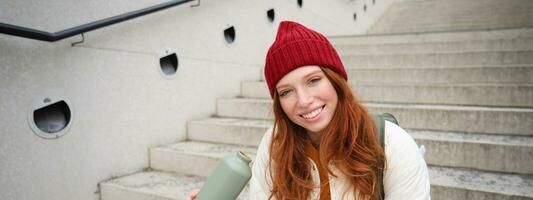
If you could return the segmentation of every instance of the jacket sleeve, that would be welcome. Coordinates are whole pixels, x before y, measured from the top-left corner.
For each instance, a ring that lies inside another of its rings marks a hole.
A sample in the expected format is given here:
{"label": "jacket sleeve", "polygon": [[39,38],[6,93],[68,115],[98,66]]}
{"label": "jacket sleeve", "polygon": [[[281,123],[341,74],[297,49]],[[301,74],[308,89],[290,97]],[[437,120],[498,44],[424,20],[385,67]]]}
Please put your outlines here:
{"label": "jacket sleeve", "polygon": [[430,186],[428,168],[423,156],[413,138],[400,127],[395,124],[386,121],[385,132],[385,152],[387,161],[387,165],[384,174],[384,184],[385,200],[430,200]]}
{"label": "jacket sleeve", "polygon": [[250,182],[249,199],[260,200],[267,200],[270,195],[271,187],[272,184],[270,178],[270,171],[267,165],[268,165],[269,153],[270,139],[272,132],[273,128],[269,128],[265,133],[258,148],[257,154],[255,159],[252,165],[252,176]]}

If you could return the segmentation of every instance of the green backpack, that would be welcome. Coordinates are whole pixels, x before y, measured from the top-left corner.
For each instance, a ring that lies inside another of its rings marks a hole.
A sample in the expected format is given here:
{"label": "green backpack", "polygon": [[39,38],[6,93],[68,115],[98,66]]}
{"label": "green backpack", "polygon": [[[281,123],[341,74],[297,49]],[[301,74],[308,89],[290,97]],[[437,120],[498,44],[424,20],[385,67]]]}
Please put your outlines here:
{"label": "green backpack", "polygon": [[[398,121],[396,119],[392,114],[388,113],[383,113],[379,115],[377,114],[372,114],[372,117],[376,125],[378,136],[378,141],[380,145],[384,148],[384,138],[385,124],[385,120],[397,124],[395,125],[399,125]],[[378,191],[380,195],[380,199],[383,200],[385,196],[384,194],[383,183],[383,171],[379,171],[377,174],[378,180]]]}

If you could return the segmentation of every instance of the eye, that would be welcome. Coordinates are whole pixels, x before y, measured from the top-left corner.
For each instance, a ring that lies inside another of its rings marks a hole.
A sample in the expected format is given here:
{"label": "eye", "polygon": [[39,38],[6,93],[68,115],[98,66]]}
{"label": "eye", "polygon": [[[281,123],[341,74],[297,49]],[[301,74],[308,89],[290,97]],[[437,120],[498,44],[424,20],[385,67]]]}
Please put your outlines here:
{"label": "eye", "polygon": [[321,77],[313,77],[315,78],[311,78],[308,82],[309,85],[313,85],[320,81],[321,79]]}
{"label": "eye", "polygon": [[290,90],[283,90],[279,92],[278,93],[280,97],[284,97],[288,95],[290,95],[288,94],[292,91]]}

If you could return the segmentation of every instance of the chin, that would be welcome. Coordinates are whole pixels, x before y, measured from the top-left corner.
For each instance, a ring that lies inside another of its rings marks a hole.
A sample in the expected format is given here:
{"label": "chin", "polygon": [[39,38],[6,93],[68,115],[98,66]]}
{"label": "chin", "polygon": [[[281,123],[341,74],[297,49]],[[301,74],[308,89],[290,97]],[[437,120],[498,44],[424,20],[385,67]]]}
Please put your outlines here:
{"label": "chin", "polygon": [[318,133],[324,130],[326,126],[320,125],[316,126],[301,126],[305,129],[310,132],[317,133]]}

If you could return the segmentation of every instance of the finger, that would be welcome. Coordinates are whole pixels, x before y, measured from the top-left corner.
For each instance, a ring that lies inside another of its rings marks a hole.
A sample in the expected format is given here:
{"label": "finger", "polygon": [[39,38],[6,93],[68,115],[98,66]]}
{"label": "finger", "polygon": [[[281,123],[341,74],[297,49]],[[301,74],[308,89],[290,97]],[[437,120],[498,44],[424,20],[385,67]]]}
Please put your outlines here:
{"label": "finger", "polygon": [[197,196],[200,190],[198,189],[196,189],[192,191],[191,193],[195,198]]}

